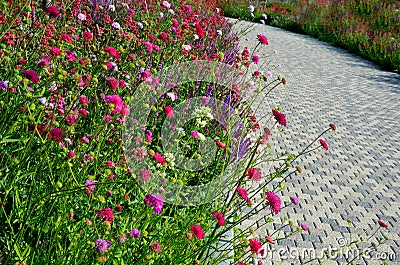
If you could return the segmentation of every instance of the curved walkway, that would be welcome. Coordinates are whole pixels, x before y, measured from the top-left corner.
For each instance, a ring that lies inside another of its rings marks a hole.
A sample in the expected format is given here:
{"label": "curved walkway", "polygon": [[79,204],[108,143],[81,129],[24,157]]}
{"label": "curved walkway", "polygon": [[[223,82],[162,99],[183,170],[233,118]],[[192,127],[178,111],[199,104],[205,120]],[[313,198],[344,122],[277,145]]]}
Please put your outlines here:
{"label": "curved walkway", "polygon": [[[306,223],[310,229],[309,233],[298,234],[290,239],[282,240],[274,247],[278,249],[285,248],[296,254],[295,247],[300,255],[283,261],[283,264],[299,264],[303,251],[315,248],[316,256],[320,256],[323,249],[338,248],[338,240],[350,240],[346,220],[352,220],[355,228],[350,230],[359,235],[363,229],[377,228],[377,220],[381,219],[390,225],[385,232],[392,239],[377,251],[380,255],[391,254],[387,264],[400,264],[400,79],[400,75],[382,70],[371,63],[346,51],[308,37],[265,25],[242,22],[234,26],[241,30],[252,24],[254,28],[244,36],[250,40],[244,40],[240,45],[252,48],[257,44],[257,34],[263,34],[268,37],[269,45],[261,50],[269,54],[274,50],[278,51],[276,62],[281,64],[283,68],[274,70],[272,74],[280,74],[286,78],[288,84],[273,95],[274,103],[281,105],[288,120],[286,131],[278,143],[278,148],[299,151],[331,123],[337,124],[337,131],[326,135],[330,150],[326,152],[321,150],[303,157],[299,163],[304,168],[303,173],[294,176],[286,183],[285,202],[291,196],[299,196],[301,207],[285,208],[284,212],[295,221]],[[355,260],[355,264],[382,264],[371,255],[371,259],[367,257]],[[330,261],[324,264],[346,264],[344,257],[339,257],[334,261]],[[260,211],[253,219],[258,220],[266,212]],[[265,228],[256,230],[258,235],[265,235]],[[274,253],[272,261],[277,259],[278,254]],[[264,264],[280,264],[269,261]],[[371,244],[367,243],[359,246],[365,247]]]}

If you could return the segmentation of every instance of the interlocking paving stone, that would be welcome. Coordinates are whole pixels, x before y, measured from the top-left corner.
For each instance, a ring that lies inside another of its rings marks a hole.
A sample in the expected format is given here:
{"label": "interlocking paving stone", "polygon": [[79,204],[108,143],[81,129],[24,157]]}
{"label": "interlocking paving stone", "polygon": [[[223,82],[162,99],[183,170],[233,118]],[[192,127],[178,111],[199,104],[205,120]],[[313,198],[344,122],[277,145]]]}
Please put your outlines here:
{"label": "interlocking paving stone", "polygon": [[[244,22],[236,28],[242,28],[253,25],[253,29],[242,38],[241,47],[254,47],[257,43],[257,34],[265,34],[270,43],[257,54],[263,56],[271,56],[273,49],[278,51],[273,64],[281,63],[282,69],[262,69],[285,77],[287,85],[278,89],[265,104],[266,108],[262,114],[270,112],[269,106],[280,105],[287,116],[287,124],[285,133],[273,138],[276,154],[288,150],[295,153],[301,150],[331,122],[337,124],[337,131],[324,136],[329,145],[329,151],[319,150],[301,157],[297,161],[303,168],[303,172],[286,180],[284,196],[299,196],[300,206],[288,206],[279,215],[287,216],[297,224],[306,223],[310,229],[309,233],[278,242],[274,247],[293,245],[300,249],[314,248],[317,253],[328,247],[338,247],[337,239],[344,238],[351,240],[346,220],[353,221],[352,234],[362,233],[363,229],[375,229],[380,218],[389,224],[389,229],[380,230],[390,238],[380,254],[396,253],[395,258],[389,259],[388,264],[400,263],[400,184],[400,75],[385,71],[360,57],[338,48],[311,38],[264,25]],[[355,261],[356,264],[380,264],[379,260],[370,258],[360,258]],[[346,257],[341,255],[325,264],[345,264]],[[283,264],[299,264],[306,259],[300,257],[285,260]],[[272,230],[274,224],[266,224],[259,235],[263,236],[266,230]],[[269,211],[267,207],[251,218],[257,220],[259,215],[264,215]],[[279,218],[274,216],[276,224]]]}

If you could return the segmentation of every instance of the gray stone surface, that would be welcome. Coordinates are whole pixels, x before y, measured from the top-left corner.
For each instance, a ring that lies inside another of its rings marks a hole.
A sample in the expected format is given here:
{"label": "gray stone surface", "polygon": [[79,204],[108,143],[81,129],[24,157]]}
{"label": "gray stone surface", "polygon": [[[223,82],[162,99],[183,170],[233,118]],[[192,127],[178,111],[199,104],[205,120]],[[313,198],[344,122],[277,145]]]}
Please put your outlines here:
{"label": "gray stone surface", "polygon": [[[297,224],[306,223],[311,231],[281,241],[274,245],[275,249],[296,247],[300,254],[284,260],[282,264],[298,264],[307,259],[301,252],[313,248],[319,256],[323,249],[336,248],[341,237],[350,242],[350,237],[347,220],[353,221],[352,236],[362,233],[363,229],[369,229],[378,227],[377,221],[381,219],[389,225],[388,229],[381,229],[391,240],[377,251],[381,255],[389,255],[388,264],[400,264],[400,238],[399,234],[400,200],[400,75],[385,71],[356,55],[311,38],[264,25],[241,22],[234,27],[242,29],[251,25],[254,27],[243,38],[240,46],[252,48],[257,44],[257,34],[263,34],[268,37],[269,45],[262,48],[258,55],[271,56],[273,49],[278,51],[272,64],[280,63],[283,67],[269,70],[275,75],[280,74],[286,78],[288,85],[279,87],[265,105],[265,113],[270,111],[269,105],[281,105],[288,121],[286,132],[274,139],[276,151],[300,151],[331,123],[337,124],[337,131],[324,136],[329,145],[329,151],[320,149],[301,158],[296,164],[303,166],[303,173],[295,175],[285,184],[285,192],[281,194],[283,201],[288,201],[290,196],[299,196],[301,206],[284,208],[275,221],[286,215]],[[268,209],[263,209],[253,215],[249,221],[243,223],[241,227],[253,226],[251,220],[258,220],[268,213]],[[355,264],[382,264],[376,259],[366,257],[355,260]],[[265,236],[266,231],[273,231],[273,224],[269,223],[256,231],[259,236]],[[344,255],[324,264],[346,264]],[[280,264],[272,259],[265,259],[265,264]]]}

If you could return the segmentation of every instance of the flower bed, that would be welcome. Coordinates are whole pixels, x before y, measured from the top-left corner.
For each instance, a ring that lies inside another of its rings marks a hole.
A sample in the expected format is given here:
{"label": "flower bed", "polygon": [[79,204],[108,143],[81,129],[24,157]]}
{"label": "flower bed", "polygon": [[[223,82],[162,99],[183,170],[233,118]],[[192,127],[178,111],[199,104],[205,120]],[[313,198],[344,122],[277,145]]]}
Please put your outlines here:
{"label": "flower bed", "polygon": [[[239,0],[231,1],[220,0],[218,4],[227,16],[251,20],[282,28],[311,36],[344,48],[378,64],[386,69],[398,72],[400,71],[400,48],[399,43],[400,11],[400,5],[398,1],[366,1],[346,0],[342,1],[326,0],[268,1],[264,2]],[[254,12],[249,12],[249,5],[253,5]]]}
{"label": "flower bed", "polygon": [[[286,126],[286,117],[280,107],[275,107],[264,117],[257,117],[253,103],[287,81],[281,75],[274,78],[262,72],[272,70],[273,66],[263,65],[256,51],[267,48],[268,38],[258,34],[258,44],[251,50],[238,48],[238,35],[212,2],[142,1],[137,2],[85,1],[57,1],[52,4],[8,1],[0,16],[2,37],[0,59],[3,69],[0,75],[0,232],[0,253],[4,264],[215,264],[229,260],[242,265],[249,253],[262,254],[262,243],[269,244],[273,239],[269,237],[259,240],[237,231],[230,244],[235,247],[235,254],[231,257],[231,248],[220,248],[219,239],[249,215],[240,215],[240,208],[252,204],[252,196],[246,185],[250,182],[260,182],[259,191],[266,190],[264,203],[271,209],[269,215],[279,214],[282,202],[278,193],[286,178],[301,171],[300,167],[293,169],[292,165],[300,155],[320,148],[329,149],[321,135],[337,128],[332,124],[304,150],[298,154],[287,154],[276,157],[272,154],[271,135]],[[272,173],[261,172],[262,163],[270,163],[276,160],[281,162]],[[277,188],[271,185],[271,180],[281,180]],[[250,72],[250,65],[260,66],[258,71]],[[297,206],[298,198],[292,198],[291,203]],[[306,225],[298,225],[299,229],[307,230]]]}

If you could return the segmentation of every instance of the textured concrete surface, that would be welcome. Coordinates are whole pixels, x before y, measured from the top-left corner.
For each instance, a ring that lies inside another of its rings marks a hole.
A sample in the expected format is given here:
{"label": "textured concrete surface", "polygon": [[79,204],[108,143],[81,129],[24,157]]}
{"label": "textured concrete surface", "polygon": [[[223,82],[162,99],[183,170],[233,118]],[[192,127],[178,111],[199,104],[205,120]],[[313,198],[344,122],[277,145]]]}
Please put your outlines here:
{"label": "textured concrete surface", "polygon": [[[275,221],[255,230],[257,236],[266,236],[273,226],[278,227],[279,219],[286,215],[297,224],[304,223],[310,228],[309,232],[294,235],[288,239],[278,241],[273,247],[290,257],[284,259],[282,264],[300,264],[302,260],[308,260],[306,251],[314,250],[317,258],[324,249],[336,249],[341,244],[348,242],[365,229],[377,228],[377,220],[383,220],[389,225],[388,229],[382,229],[375,236],[381,235],[381,231],[391,239],[386,244],[378,249],[377,253],[354,260],[355,264],[382,264],[376,257],[387,255],[388,264],[400,263],[400,167],[400,75],[385,71],[356,55],[311,38],[264,25],[241,22],[235,26],[238,30],[253,25],[252,29],[244,36],[241,46],[252,48],[257,44],[257,33],[268,36],[269,44],[257,54],[271,57],[274,49],[278,51],[271,65],[281,64],[282,68],[270,69],[273,76],[280,74],[286,78],[287,85],[276,90],[266,103],[265,113],[270,111],[268,104],[281,104],[288,121],[286,132],[274,140],[278,153],[283,150],[300,151],[331,123],[337,124],[337,131],[324,136],[329,145],[329,151],[320,149],[303,157],[296,163],[304,168],[302,174],[294,175],[286,182],[285,193],[280,193],[283,201],[288,202],[290,196],[298,196],[301,206],[285,208],[275,217]],[[256,209],[250,221],[242,223],[243,228],[252,227],[255,220],[263,219],[268,210]],[[324,264],[347,264],[345,256],[351,257],[353,252],[349,251]],[[276,252],[264,259],[264,264],[278,264],[279,257],[284,257]],[[351,220],[354,225],[350,235],[346,220]],[[369,241],[358,246],[362,248],[369,246]]]}

